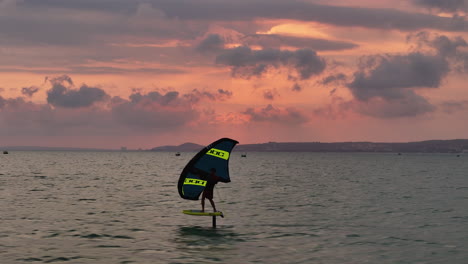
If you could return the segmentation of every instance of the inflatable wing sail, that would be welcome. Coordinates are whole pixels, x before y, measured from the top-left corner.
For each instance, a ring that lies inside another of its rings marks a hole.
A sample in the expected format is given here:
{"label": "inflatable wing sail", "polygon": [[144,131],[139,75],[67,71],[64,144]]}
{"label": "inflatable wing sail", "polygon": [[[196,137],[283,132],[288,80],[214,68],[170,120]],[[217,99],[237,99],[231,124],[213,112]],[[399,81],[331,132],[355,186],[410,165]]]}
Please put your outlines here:
{"label": "inflatable wing sail", "polygon": [[216,175],[220,177],[222,182],[230,182],[228,163],[231,151],[238,142],[235,140],[227,138],[223,138],[214,142],[203,149],[193,157],[183,170],[178,181],[178,192],[182,198],[192,200],[198,200],[200,195],[203,191],[207,182],[201,178],[203,178],[208,175],[211,168],[216,169]]}

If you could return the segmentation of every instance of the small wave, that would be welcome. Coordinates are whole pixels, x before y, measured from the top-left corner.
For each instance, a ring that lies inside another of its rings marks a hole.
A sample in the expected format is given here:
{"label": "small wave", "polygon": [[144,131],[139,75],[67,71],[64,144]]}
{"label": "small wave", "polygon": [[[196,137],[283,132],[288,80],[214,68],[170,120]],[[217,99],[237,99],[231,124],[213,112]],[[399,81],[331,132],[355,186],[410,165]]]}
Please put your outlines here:
{"label": "small wave", "polygon": [[33,257],[26,258],[16,259],[17,261],[28,262],[40,262],[47,263],[62,262],[74,260],[78,259],[82,259],[83,258],[79,256],[71,257],[57,257],[45,256],[41,258]]}
{"label": "small wave", "polygon": [[99,248],[119,248],[122,246],[114,245],[99,245],[95,247]]}
{"label": "small wave", "polygon": [[114,235],[102,234],[90,233],[92,234],[82,235],[76,235],[74,236],[78,236],[82,238],[91,239],[109,238],[114,239],[134,239],[134,238],[129,236],[123,235]]}

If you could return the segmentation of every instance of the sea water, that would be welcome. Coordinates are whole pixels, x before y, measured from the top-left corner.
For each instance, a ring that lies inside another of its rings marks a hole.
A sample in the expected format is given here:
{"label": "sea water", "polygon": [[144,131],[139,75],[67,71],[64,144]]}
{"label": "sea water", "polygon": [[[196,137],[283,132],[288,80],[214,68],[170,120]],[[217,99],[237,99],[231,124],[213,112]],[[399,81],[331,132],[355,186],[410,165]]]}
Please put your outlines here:
{"label": "sea water", "polygon": [[180,172],[195,153],[183,153],[178,158],[172,153],[142,152],[39,152],[14,152],[0,156],[0,263],[96,263],[100,264],[151,263],[377,263],[468,263],[468,156],[449,154],[339,153],[247,153],[247,158],[236,152],[232,153],[230,163],[231,183],[219,183],[215,189],[217,208],[225,213],[225,218],[217,218],[217,229],[212,228],[211,217],[184,215],[182,209],[200,209],[200,202],[184,200],[179,197],[176,186]]}

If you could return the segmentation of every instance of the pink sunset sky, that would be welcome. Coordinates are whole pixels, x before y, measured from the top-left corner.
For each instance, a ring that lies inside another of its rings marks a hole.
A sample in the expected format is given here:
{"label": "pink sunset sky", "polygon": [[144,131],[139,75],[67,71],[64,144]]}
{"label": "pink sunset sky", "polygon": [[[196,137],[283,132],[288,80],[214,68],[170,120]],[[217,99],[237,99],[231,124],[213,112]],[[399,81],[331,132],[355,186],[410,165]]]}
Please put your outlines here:
{"label": "pink sunset sky", "polygon": [[400,142],[439,139],[468,138],[468,0],[354,0],[228,0],[0,0],[0,146],[46,146],[116,148],[145,148],[189,142],[207,144],[221,137],[230,137],[242,143],[317,141],[326,142],[351,141]]}

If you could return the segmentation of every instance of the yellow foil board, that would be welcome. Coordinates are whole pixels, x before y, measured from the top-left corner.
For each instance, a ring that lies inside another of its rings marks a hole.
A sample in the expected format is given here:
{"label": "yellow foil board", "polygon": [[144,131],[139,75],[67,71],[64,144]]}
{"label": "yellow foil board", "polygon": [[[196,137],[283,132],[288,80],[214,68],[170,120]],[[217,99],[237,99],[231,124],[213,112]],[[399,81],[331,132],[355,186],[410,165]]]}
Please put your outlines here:
{"label": "yellow foil board", "polygon": [[201,210],[183,210],[183,213],[186,214],[190,215],[205,216],[223,216],[223,213],[219,211],[217,212],[201,212]]}

